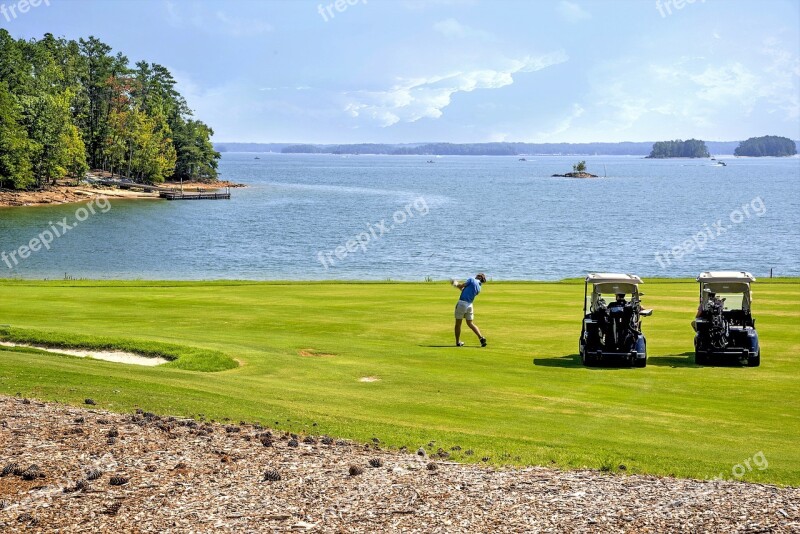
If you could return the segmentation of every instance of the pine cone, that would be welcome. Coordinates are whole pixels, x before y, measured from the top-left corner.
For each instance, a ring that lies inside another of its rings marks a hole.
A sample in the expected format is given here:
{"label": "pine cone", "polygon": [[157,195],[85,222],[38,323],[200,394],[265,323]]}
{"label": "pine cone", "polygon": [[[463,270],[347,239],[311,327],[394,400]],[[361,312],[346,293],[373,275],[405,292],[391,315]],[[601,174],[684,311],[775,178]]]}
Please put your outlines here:
{"label": "pine cone", "polygon": [[334,443],[334,439],[328,436],[324,436],[321,441],[324,445],[333,445]]}
{"label": "pine cone", "polygon": [[0,511],[4,510],[6,508],[10,505],[9,501],[5,500],[0,500]]}
{"label": "pine cone", "polygon": [[364,469],[362,467],[355,465],[351,465],[349,468],[349,475],[352,476],[356,476],[361,475],[364,473]]}
{"label": "pine cone", "polygon": [[109,484],[113,486],[119,486],[127,484],[129,482],[129,478],[124,476],[114,476],[109,479]]}
{"label": "pine cone", "polygon": [[263,480],[261,481],[280,481],[281,477],[280,473],[276,470],[272,469],[269,469],[264,472]]}
{"label": "pine cone", "polygon": [[431,462],[427,464],[426,469],[429,471],[436,471],[438,468],[437,464],[435,462]]}
{"label": "pine cone", "polygon": [[81,424],[85,422],[85,418],[81,416],[82,417],[78,417],[74,418],[74,422],[77,424]]}
{"label": "pine cone", "polygon": [[272,439],[268,436],[264,436],[262,435],[260,439],[260,441],[264,447],[272,447],[273,443]]}
{"label": "pine cone", "polygon": [[369,465],[374,468],[379,468],[383,466],[383,461],[379,458],[373,458],[369,460]]}
{"label": "pine cone", "polygon": [[225,429],[227,433],[236,433],[240,432],[240,428],[235,426],[226,426]]}
{"label": "pine cone", "polygon": [[4,477],[9,475],[11,474],[15,474],[15,472],[19,467],[18,463],[12,462],[10,463],[9,463],[4,467],[0,473],[0,477]]}
{"label": "pine cone", "polygon": [[102,471],[98,469],[92,469],[87,472],[87,477],[86,475],[87,480],[91,480],[90,481],[98,479],[103,475]]}
{"label": "pine cone", "polygon": [[312,437],[314,436],[306,436],[303,441],[305,444],[309,444],[312,445],[316,444],[316,440]]}
{"label": "pine cone", "polygon": [[115,438],[119,436],[119,431],[116,429],[118,428],[111,428],[107,433],[107,437],[111,438]]}
{"label": "pine cone", "polygon": [[18,522],[23,523],[27,523],[32,526],[35,526],[39,521],[33,517],[30,513],[23,513],[19,515],[18,514],[17,520]]}
{"label": "pine cone", "polygon": [[89,398],[86,398],[84,401],[85,404],[90,405],[96,405],[96,403],[93,399]]}
{"label": "pine cone", "polygon": [[77,481],[74,487],[76,491],[84,491],[88,489],[89,488],[89,484],[86,479],[82,479]]}
{"label": "pine cone", "polygon": [[292,439],[288,442],[288,446],[291,447],[298,447],[299,445],[298,441],[296,439]]}
{"label": "pine cone", "polygon": [[115,502],[109,505],[102,513],[106,515],[117,515],[117,514],[121,508],[123,502],[119,501],[115,501]]}
{"label": "pine cone", "polygon": [[33,465],[29,466],[26,470],[22,472],[20,476],[24,479],[22,480],[30,481],[34,480],[40,476],[41,476],[40,470],[37,465],[33,464]]}
{"label": "pine cone", "polygon": [[474,454],[474,451],[471,449],[469,449],[465,451],[465,455],[470,456]]}

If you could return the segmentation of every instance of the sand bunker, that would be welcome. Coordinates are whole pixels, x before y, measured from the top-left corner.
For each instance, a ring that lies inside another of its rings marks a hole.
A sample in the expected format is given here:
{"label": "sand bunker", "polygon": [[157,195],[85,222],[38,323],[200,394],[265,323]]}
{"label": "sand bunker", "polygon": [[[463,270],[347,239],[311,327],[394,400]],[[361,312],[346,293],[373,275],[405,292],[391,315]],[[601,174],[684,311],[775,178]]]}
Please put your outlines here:
{"label": "sand bunker", "polygon": [[158,357],[147,357],[132,353],[117,351],[82,350],[78,349],[62,349],[26,344],[7,342],[0,342],[0,345],[8,347],[20,347],[33,348],[56,354],[96,359],[118,363],[148,366],[156,366],[166,363],[170,360]]}

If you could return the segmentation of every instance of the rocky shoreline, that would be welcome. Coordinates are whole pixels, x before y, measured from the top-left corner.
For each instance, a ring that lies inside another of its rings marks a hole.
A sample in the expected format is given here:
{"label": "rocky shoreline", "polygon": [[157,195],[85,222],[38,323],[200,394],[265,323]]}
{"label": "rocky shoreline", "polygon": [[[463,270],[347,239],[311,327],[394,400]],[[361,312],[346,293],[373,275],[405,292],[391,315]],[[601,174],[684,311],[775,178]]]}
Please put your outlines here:
{"label": "rocky shoreline", "polygon": [[559,177],[580,178],[596,178],[599,176],[586,172],[569,172],[565,174],[553,174],[552,177]]}
{"label": "rocky shoreline", "polygon": [[[23,191],[0,189],[0,208],[66,204],[84,202],[96,196],[105,196],[110,198],[131,199],[159,199],[158,193],[128,190],[114,187],[90,185],[86,184],[78,185],[59,184],[35,191]],[[183,182],[183,191],[192,192],[202,190],[211,191],[228,187],[233,188],[246,187],[245,185],[224,181],[210,183],[204,182]],[[177,188],[182,187],[180,183],[167,182],[161,185],[165,188]]]}
{"label": "rocky shoreline", "polygon": [[383,450],[377,438],[367,446],[324,436],[297,435],[235,421],[225,425],[146,413],[117,414],[95,409],[0,396],[0,530],[7,532],[38,531],[91,532],[136,531],[140,532],[285,531],[338,532],[565,532],[699,532],[703,531],[796,532],[800,529],[800,489],[737,482],[703,481],[544,468],[506,469],[452,463],[432,444],[415,454]]}

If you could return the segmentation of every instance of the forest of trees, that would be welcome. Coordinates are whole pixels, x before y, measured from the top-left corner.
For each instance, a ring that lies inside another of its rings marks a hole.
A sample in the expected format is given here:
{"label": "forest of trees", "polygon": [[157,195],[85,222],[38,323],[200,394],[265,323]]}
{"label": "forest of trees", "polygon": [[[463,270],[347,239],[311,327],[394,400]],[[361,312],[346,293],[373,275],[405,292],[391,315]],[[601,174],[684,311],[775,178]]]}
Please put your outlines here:
{"label": "forest of trees", "polygon": [[748,156],[755,157],[770,156],[777,157],[792,156],[797,154],[796,146],[795,142],[788,138],[777,136],[763,136],[750,138],[745,141],[741,142],[734,152],[735,156]]}
{"label": "forest of trees", "polygon": [[5,29],[0,29],[0,187],[19,189],[40,188],[63,177],[81,178],[89,168],[105,169],[141,182],[156,183],[179,178],[206,180],[216,180],[219,155],[210,141],[213,131],[204,123],[194,119],[186,101],[175,89],[176,81],[164,66],[141,61],[131,67],[127,57],[119,53],[113,55],[110,47],[93,37],[77,41],[61,39],[47,33],[41,40],[15,40]]}
{"label": "forest of trees", "polygon": [[694,139],[690,139],[685,141],[679,140],[657,142],[653,144],[652,150],[648,158],[706,158],[711,157],[704,141]]}

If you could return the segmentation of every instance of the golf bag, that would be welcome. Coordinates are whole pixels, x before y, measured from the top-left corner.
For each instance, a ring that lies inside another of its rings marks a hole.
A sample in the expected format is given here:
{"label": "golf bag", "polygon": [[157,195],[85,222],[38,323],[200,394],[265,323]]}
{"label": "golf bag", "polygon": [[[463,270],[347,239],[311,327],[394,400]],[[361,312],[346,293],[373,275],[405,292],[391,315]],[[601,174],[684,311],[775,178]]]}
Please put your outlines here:
{"label": "golf bag", "polygon": [[628,352],[633,345],[638,331],[638,321],[636,321],[634,305],[630,303],[623,305],[617,303],[613,303],[604,309],[604,319],[601,325],[601,330],[602,334],[601,341],[607,351],[614,352]]}
{"label": "golf bag", "polygon": [[706,317],[709,323],[708,337],[708,341],[712,348],[717,349],[725,349],[728,345],[730,332],[728,322],[725,318],[723,313],[724,305],[724,299],[712,299],[708,301],[706,308]]}

